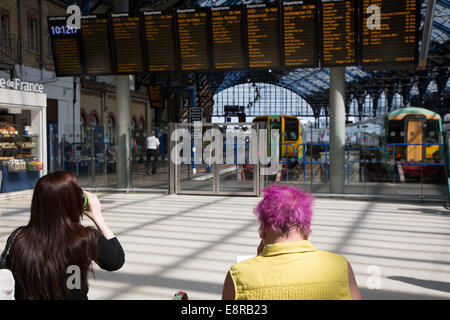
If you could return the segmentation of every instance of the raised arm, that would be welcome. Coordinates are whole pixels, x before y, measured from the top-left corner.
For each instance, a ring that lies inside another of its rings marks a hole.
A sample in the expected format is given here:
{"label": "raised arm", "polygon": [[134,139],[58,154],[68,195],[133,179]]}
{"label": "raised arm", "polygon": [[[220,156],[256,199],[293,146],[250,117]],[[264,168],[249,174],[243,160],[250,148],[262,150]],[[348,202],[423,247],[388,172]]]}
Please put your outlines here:
{"label": "raised arm", "polygon": [[85,192],[88,198],[89,208],[85,213],[95,224],[100,232],[98,239],[98,255],[94,261],[103,269],[109,271],[114,271],[120,269],[123,265],[125,261],[125,255],[122,247],[120,243],[108,226],[105,221],[101,211],[101,205],[99,199],[93,193]]}

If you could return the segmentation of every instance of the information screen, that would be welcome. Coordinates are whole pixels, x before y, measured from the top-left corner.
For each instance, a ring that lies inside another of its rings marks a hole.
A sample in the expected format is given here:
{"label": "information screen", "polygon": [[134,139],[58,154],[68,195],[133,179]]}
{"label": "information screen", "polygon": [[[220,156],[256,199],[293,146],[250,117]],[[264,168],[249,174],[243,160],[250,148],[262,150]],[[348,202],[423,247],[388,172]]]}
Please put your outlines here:
{"label": "information screen", "polygon": [[356,9],[356,0],[321,0],[322,11],[322,45],[323,51],[322,66],[327,67],[336,66],[357,65],[356,46],[356,36],[355,27],[357,10]]}
{"label": "information screen", "polygon": [[144,12],[145,35],[147,51],[148,71],[151,72],[170,72],[176,70],[176,57],[174,41],[174,34],[173,13],[164,13],[160,11],[155,11],[153,12]]}
{"label": "information screen", "polygon": [[108,27],[108,16],[93,15],[82,17],[81,22],[82,43],[84,50],[84,55],[86,62],[86,70],[87,74],[96,75],[107,75],[114,74],[112,66],[111,51],[111,46]]}
{"label": "information screen", "polygon": [[177,12],[178,37],[181,71],[209,71],[209,50],[207,30],[208,26],[208,12],[206,7],[202,9],[178,9]]}
{"label": "information screen", "polygon": [[158,85],[149,85],[148,87],[148,91],[151,107],[152,108],[164,108],[163,98],[162,91],[162,86]]}
{"label": "information screen", "polygon": [[72,76],[78,76],[83,74],[80,50],[80,30],[68,28],[66,24],[67,17],[49,17],[48,20],[49,33],[51,38],[52,49],[55,67],[56,77]]}
{"label": "information screen", "polygon": [[242,11],[241,7],[232,8],[228,7],[211,7],[211,31],[213,42],[214,64],[214,68],[216,71],[227,70],[238,70],[246,68],[242,37]]}
{"label": "information screen", "polygon": [[111,14],[111,21],[113,33],[113,40],[115,48],[115,52],[116,70],[118,74],[134,74],[143,72],[143,52],[141,44],[140,21],[140,16],[131,16],[126,13],[121,14]]}
{"label": "information screen", "polygon": [[256,4],[254,5],[247,5],[247,10],[246,14],[247,18],[247,37],[249,61],[249,68],[262,69],[279,69],[281,64],[280,61],[281,52],[280,47],[279,9],[278,5],[260,4]]}
{"label": "information screen", "polygon": [[282,7],[283,13],[283,37],[284,59],[284,68],[318,67],[319,62],[318,37],[318,9],[316,1],[289,1],[283,3]]}
{"label": "information screen", "polygon": [[[388,64],[392,65],[405,63],[408,64],[416,64],[418,51],[418,27],[419,17],[418,12],[419,8],[417,0],[363,0],[361,22],[362,29],[360,55],[361,53],[361,64],[364,65]],[[377,22],[377,14],[379,14],[380,18]]]}

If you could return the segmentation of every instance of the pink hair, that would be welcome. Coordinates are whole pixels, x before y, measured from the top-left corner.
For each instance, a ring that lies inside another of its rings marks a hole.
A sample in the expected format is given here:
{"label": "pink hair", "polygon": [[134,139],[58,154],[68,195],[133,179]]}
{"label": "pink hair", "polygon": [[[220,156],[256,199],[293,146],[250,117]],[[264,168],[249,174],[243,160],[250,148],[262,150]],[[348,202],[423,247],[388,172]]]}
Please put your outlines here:
{"label": "pink hair", "polygon": [[312,233],[310,228],[313,214],[312,206],[314,199],[312,195],[287,186],[281,186],[273,185],[263,190],[264,194],[264,198],[257,206],[254,210],[255,214],[260,221],[264,222],[265,229],[287,234],[292,227],[296,226],[304,235]]}

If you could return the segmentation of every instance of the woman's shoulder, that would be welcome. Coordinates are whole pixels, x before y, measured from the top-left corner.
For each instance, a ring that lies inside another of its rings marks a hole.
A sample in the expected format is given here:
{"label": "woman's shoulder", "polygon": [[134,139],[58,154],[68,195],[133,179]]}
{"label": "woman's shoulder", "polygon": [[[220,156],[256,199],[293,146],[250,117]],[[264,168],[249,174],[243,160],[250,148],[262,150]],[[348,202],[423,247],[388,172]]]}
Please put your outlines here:
{"label": "woman's shoulder", "polygon": [[318,250],[317,252],[320,257],[329,261],[334,261],[334,262],[343,264],[347,265],[347,259],[343,256],[337,253],[323,250]]}
{"label": "woman's shoulder", "polygon": [[19,227],[18,227],[14,230],[11,233],[8,237],[7,241],[7,245],[13,241],[22,231],[26,229],[26,226],[21,226]]}
{"label": "woman's shoulder", "polygon": [[12,246],[15,239],[21,232],[25,227],[22,226],[17,228],[8,236],[3,252],[2,250],[1,255],[1,261],[6,261]]}

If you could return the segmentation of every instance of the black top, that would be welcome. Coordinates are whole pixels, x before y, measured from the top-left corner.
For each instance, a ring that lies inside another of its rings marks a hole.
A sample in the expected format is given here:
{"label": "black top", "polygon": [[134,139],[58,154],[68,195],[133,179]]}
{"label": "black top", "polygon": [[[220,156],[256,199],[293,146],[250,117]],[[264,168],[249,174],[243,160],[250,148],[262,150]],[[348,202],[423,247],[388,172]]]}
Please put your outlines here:
{"label": "black top", "polygon": [[[108,240],[102,235],[98,234],[98,258],[93,260],[98,264],[101,269],[108,271],[115,271],[121,268],[125,261],[125,255],[122,246],[116,237]],[[63,295],[62,300],[88,300],[88,296],[87,296],[89,289],[87,284],[82,282],[80,289],[72,289],[68,291],[68,294]],[[27,299],[26,290],[23,279],[17,279],[15,275],[15,300],[23,300]],[[13,233],[7,238],[6,249],[12,240],[12,239]],[[9,256],[7,262],[7,267],[9,267]]]}

